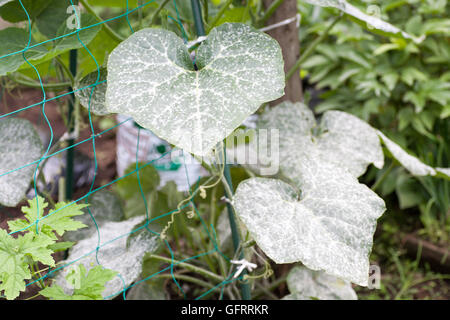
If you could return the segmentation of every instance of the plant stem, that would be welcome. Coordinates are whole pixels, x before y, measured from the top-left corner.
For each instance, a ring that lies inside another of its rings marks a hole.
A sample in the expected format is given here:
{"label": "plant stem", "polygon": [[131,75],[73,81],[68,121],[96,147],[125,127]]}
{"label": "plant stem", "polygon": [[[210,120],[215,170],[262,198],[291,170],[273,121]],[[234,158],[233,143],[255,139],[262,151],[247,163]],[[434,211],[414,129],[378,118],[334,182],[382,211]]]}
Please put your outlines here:
{"label": "plant stem", "polygon": [[192,13],[193,13],[194,20],[196,31],[198,37],[203,36],[205,36],[205,31],[202,18],[201,8],[198,0],[191,0]]}
{"label": "plant stem", "polygon": [[[232,234],[232,238],[234,249],[236,253],[241,246],[241,235],[240,229],[237,222],[235,218],[235,212],[233,206],[227,202],[227,208],[230,226]],[[226,162],[226,156],[224,166],[225,166],[224,173],[224,178],[222,179],[225,191],[226,197],[229,199],[231,199],[233,195],[233,189],[231,176],[229,166]],[[251,300],[251,292],[249,284],[246,282],[241,283],[241,288],[242,298],[245,300]],[[244,259],[244,254],[243,249],[239,254],[239,259]],[[241,274],[244,276],[248,273],[244,270]],[[224,154],[226,151],[224,145]]]}
{"label": "plant stem", "polygon": [[268,289],[263,286],[263,285],[256,281],[255,283],[258,288],[265,294],[269,297],[275,300],[276,300],[280,299]]}
{"label": "plant stem", "polygon": [[[162,278],[167,278],[172,279],[173,276],[178,279],[194,283],[202,287],[204,287],[210,289],[214,288],[214,286],[207,282],[190,276],[179,274],[169,274],[160,274],[155,277]],[[219,290],[221,289],[217,288],[213,291],[221,291]]]}
{"label": "plant stem", "polygon": [[264,13],[262,17],[258,20],[257,24],[259,25],[263,25],[274,13],[279,6],[285,1],[283,0],[275,0],[275,1],[271,3],[271,4]]}
{"label": "plant stem", "polygon": [[[197,35],[199,37],[205,35],[205,32],[203,22],[202,15],[200,7],[199,0],[191,0],[192,11],[194,18]],[[235,249],[240,246],[240,240],[238,227],[235,220],[234,213],[232,206],[228,202],[227,204],[229,217],[233,240],[234,245]],[[227,197],[231,199],[233,193],[232,186],[232,182],[230,173],[229,166],[226,162],[226,148],[224,144],[223,148],[224,156],[224,171],[225,181],[222,177],[222,181],[224,181],[224,186],[228,192]],[[242,293],[243,299],[247,300],[251,300],[250,286],[245,281],[241,286]],[[243,257],[243,253],[241,256]],[[245,275],[245,271],[243,274]]]}
{"label": "plant stem", "polygon": [[151,19],[151,25],[154,25],[156,21],[157,16],[158,16],[161,11],[167,4],[170,0],[165,0],[158,8],[153,15]]}
{"label": "plant stem", "polygon": [[382,183],[384,181],[395,166],[395,161],[392,161],[390,165],[382,175],[379,179],[376,180],[376,181],[371,188],[372,191],[376,191],[376,190]]}
{"label": "plant stem", "polygon": [[303,62],[312,54],[314,50],[328,35],[330,31],[339,20],[341,19],[342,15],[339,15],[321,35],[317,38],[310,44],[299,58],[295,64],[288,72],[286,75],[286,80],[289,80],[292,76],[300,67]]}
{"label": "plant stem", "polygon": [[[119,43],[123,41],[124,39],[123,37],[118,34],[110,27],[105,23],[103,23],[104,29],[105,27],[105,32],[114,40]],[[88,13],[92,14],[97,20],[101,22],[103,20],[93,9],[87,2],[86,0],[79,0]]]}
{"label": "plant stem", "polygon": [[153,254],[148,258],[153,258],[160,261],[176,265],[187,269],[193,272],[195,272],[212,280],[218,281],[220,282],[224,281],[224,278],[207,270],[204,269],[185,262],[182,262],[175,260],[172,261],[172,259],[157,255]]}
{"label": "plant stem", "polygon": [[286,281],[287,276],[283,276],[276,280],[271,283],[270,284],[265,290],[256,290],[254,293],[254,297],[257,298],[266,292],[264,291],[266,290],[271,291],[278,287],[280,284]]}
{"label": "plant stem", "polygon": [[70,70],[65,64],[63,60],[62,60],[60,56],[56,56],[55,59],[59,64],[62,68],[67,76],[70,80],[73,86],[75,83],[74,74],[73,76]]}
{"label": "plant stem", "polygon": [[[72,148],[75,139],[71,138],[68,141],[68,149],[66,153],[65,191],[65,200],[71,200],[73,193],[73,182],[74,160],[74,148]],[[71,92],[68,102],[67,129],[70,136],[74,131],[74,111],[75,97],[72,86],[67,89]],[[73,77],[76,75],[77,69],[77,57],[78,57],[76,48],[69,51],[70,53],[69,70]]]}
{"label": "plant stem", "polygon": [[208,29],[208,33],[216,24],[220,19],[231,4],[233,0],[227,0],[227,1],[221,8],[210,24],[210,26]]}

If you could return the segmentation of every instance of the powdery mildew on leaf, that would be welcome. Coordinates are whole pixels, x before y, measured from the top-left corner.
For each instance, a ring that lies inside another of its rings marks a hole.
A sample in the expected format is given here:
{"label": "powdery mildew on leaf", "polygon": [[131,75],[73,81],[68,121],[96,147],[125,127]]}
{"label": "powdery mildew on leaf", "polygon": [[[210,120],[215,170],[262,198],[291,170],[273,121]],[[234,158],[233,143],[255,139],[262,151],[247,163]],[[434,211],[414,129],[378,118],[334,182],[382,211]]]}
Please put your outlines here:
{"label": "powdery mildew on leaf", "polygon": [[[140,276],[142,269],[142,261],[145,253],[154,251],[157,247],[157,237],[147,238],[144,232],[131,241],[127,249],[127,238],[126,234],[132,231],[134,226],[142,221],[142,216],[131,219],[120,222],[108,222],[99,228],[101,241],[100,245],[108,243],[100,248],[98,252],[98,259],[101,265],[107,268],[118,272],[124,281],[127,287]],[[89,253],[88,256],[72,264],[77,265],[81,262],[88,270],[93,266],[97,265],[95,254],[98,240],[97,233],[88,238],[80,241],[71,249],[68,259],[64,262],[69,263]],[[125,286],[120,277],[116,277],[107,284],[102,296],[106,297],[119,294]],[[70,268],[66,267],[60,272],[56,278],[56,283],[63,288],[66,293],[70,293],[70,288],[68,288],[66,283],[65,278]],[[122,236],[119,240],[115,238]],[[145,237],[145,242],[141,240]]]}
{"label": "powdery mildew on leaf", "polygon": [[274,155],[272,159],[279,162],[281,167],[300,162],[306,157],[313,155],[318,158],[314,161],[333,163],[340,167],[347,168],[356,178],[366,171],[368,165],[372,163],[378,168],[382,168],[384,163],[383,152],[377,135],[373,128],[355,116],[339,111],[329,111],[325,113],[319,125],[316,123],[313,113],[306,105],[300,103],[284,102],[275,107],[268,109],[261,117],[258,123],[258,129],[280,129],[279,154]]}
{"label": "powdery mildew on leaf", "polygon": [[64,235],[64,241],[78,241],[91,236],[97,233],[95,225],[96,222],[99,227],[108,222],[117,221],[115,222],[121,221],[124,217],[124,215],[120,201],[112,192],[105,190],[99,190],[89,197],[89,209],[95,220],[95,224],[88,211],[87,208],[83,209],[84,214],[73,219],[79,221],[88,226],[88,227],[73,232],[69,232]]}
{"label": "powdery mildew on leaf", "polygon": [[399,161],[401,165],[407,169],[411,174],[417,176],[436,175],[436,170],[433,168],[423,163],[415,157],[410,155],[398,145],[388,138],[381,132],[377,131],[378,134],[386,147],[390,152],[395,159]]}
{"label": "powdery mildew on leaf", "polygon": [[371,15],[366,14],[356,7],[352,5],[345,0],[305,0],[305,2],[315,5],[326,7],[332,7],[336,8],[349,15],[357,19],[366,23],[371,27],[379,30],[386,33],[395,35],[399,35],[404,38],[413,40],[414,42],[419,43],[423,41],[424,37],[418,38],[405,32],[400,29],[389,23],[384,21],[378,17]]}
{"label": "powdery mildew on leaf", "polygon": [[[83,78],[78,83],[75,88],[76,89],[75,94],[76,96],[84,107],[89,110],[94,114],[99,115],[105,115],[109,113],[105,105],[105,97],[107,86],[106,80],[107,76],[107,69],[103,67],[99,71],[99,75],[97,71],[90,73]],[[97,82],[102,82],[94,86]]]}
{"label": "powdery mildew on leaf", "polygon": [[33,177],[36,165],[31,165],[21,169],[11,172],[10,171],[35,161],[41,157],[43,151],[42,144],[38,135],[31,123],[24,119],[12,118],[0,120],[0,203],[5,206],[15,207],[24,197],[27,189]]}
{"label": "powdery mildew on leaf", "polygon": [[372,239],[377,220],[385,210],[385,202],[366,186],[358,183],[357,179],[347,172],[329,164],[319,164],[311,159],[298,164],[293,179],[301,191],[300,199],[294,188],[281,180],[262,178],[254,178],[243,181],[238,187],[233,202],[237,213],[264,252],[277,263],[291,263],[300,261],[309,268],[315,270],[323,270],[332,275],[366,286],[368,281],[369,263],[368,257],[372,246]]}
{"label": "powdery mildew on leaf", "polygon": [[169,31],[158,29],[144,29],[135,33],[117,47],[110,55],[108,61],[108,85],[106,95],[106,105],[109,112],[126,114],[133,117],[136,122],[173,144],[187,151],[201,156],[207,155],[216,144],[226,137],[263,103],[283,96],[285,83],[281,50],[277,42],[265,34],[243,24],[225,23],[212,30],[205,41],[199,46],[196,56],[196,64],[199,70],[195,71],[187,49],[181,38]]}
{"label": "powdery mildew on leaf", "polygon": [[[383,167],[384,158],[379,137],[381,133],[354,116],[338,111],[327,111],[322,118],[320,124],[316,124],[313,113],[303,104],[286,102],[267,110],[261,117],[258,123],[258,129],[280,129],[279,152],[272,155],[269,160],[278,163],[281,176],[292,182],[292,186],[278,180],[264,179],[251,179],[241,183],[238,188],[234,200],[236,211],[264,252],[277,263],[287,263],[300,261],[313,270],[322,270],[337,277],[367,286],[369,264],[368,260],[377,219],[385,210],[384,201],[366,186],[358,182],[357,177],[364,173],[368,165],[372,163],[379,168]],[[395,144],[388,141],[388,147],[413,174],[432,174],[431,168],[408,154]],[[251,142],[249,147],[251,152],[255,152],[255,145]]]}
{"label": "powdery mildew on leaf", "polygon": [[315,271],[299,266],[295,266],[289,273],[286,281],[290,292],[291,293],[283,298],[285,300],[308,300],[312,299],[329,300],[357,300],[357,296],[350,283],[320,271]]}
{"label": "powdery mildew on leaf", "polygon": [[2,6],[7,3],[12,1],[14,0],[0,0],[0,6]]}
{"label": "powdery mildew on leaf", "polygon": [[436,171],[444,175],[448,178],[450,179],[450,168],[442,168],[438,167],[437,169],[436,167]]}

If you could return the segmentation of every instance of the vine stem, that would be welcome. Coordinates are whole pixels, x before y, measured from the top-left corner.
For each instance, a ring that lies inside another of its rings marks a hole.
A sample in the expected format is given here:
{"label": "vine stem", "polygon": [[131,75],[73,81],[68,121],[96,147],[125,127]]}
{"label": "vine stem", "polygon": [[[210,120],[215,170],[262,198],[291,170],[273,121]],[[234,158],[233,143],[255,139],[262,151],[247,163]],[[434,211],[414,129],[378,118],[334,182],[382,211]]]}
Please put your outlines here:
{"label": "vine stem", "polygon": [[[110,27],[105,23],[103,23],[104,29],[105,27],[105,32],[114,40],[119,43],[123,41],[124,39],[123,37],[118,34]],[[79,0],[88,13],[92,14],[97,20],[101,22],[103,20],[93,9],[87,2],[86,0]]]}
{"label": "vine stem", "polygon": [[170,258],[168,258],[154,254],[151,254],[150,257],[160,261],[176,265],[187,269],[193,272],[195,272],[212,280],[218,281],[220,282],[224,281],[224,278],[216,274],[204,269],[185,262],[182,262],[177,260],[173,260]]}
{"label": "vine stem", "polygon": [[390,165],[382,175],[379,179],[376,180],[376,181],[371,188],[372,191],[376,191],[376,190],[384,181],[395,166],[395,161],[392,161]]}
{"label": "vine stem", "polygon": [[[198,37],[205,36],[205,32],[199,0],[191,0],[192,13],[193,13],[196,31]],[[231,204],[227,203],[227,208],[235,251],[239,246],[241,241],[238,226],[236,222],[235,215],[233,208]],[[226,161],[226,147],[224,144],[223,148],[224,158],[224,178],[222,178],[223,184],[227,193],[227,197],[231,199],[233,193],[233,189],[229,166]],[[251,292],[249,284],[246,282],[241,283],[241,288],[242,298],[245,300],[251,300]],[[241,253],[240,257],[243,258],[245,254]],[[225,6],[225,10],[226,8],[229,6]],[[243,274],[245,275],[245,271]]]}
{"label": "vine stem", "polygon": [[342,15],[339,15],[327,28],[324,32],[309,45],[304,52],[299,58],[292,68],[290,69],[286,75],[286,80],[289,80],[292,76],[300,67],[303,62],[312,54],[314,50],[328,35],[331,29],[335,26],[337,22],[341,19]]}
{"label": "vine stem", "polygon": [[[173,276],[178,279],[186,281],[199,285],[199,286],[211,289],[215,287],[214,286],[207,282],[196,278],[194,277],[189,276],[175,273],[176,274],[160,274],[155,277],[160,278],[167,278],[171,279],[172,277]],[[219,291],[221,290],[216,288],[214,291]]]}

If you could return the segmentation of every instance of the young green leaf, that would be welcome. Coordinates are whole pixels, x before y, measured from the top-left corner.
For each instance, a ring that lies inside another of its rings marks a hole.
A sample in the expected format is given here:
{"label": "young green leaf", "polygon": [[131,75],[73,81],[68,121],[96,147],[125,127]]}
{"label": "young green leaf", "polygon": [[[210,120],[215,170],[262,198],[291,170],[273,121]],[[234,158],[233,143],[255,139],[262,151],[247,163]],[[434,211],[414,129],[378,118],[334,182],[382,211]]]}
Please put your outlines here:
{"label": "young green leaf", "polygon": [[[0,143],[0,204],[7,206],[14,207],[23,199],[32,179],[36,165],[31,165],[23,168],[19,168],[37,160],[41,157],[43,150],[41,141],[32,124],[27,120],[15,118],[9,118],[0,120],[0,134],[1,138]],[[0,48],[4,48],[3,44]]]}
{"label": "young green leaf", "polygon": [[16,0],[12,1],[0,1],[0,16],[5,20],[13,23],[28,20],[28,15],[32,20],[38,15],[50,4],[51,0],[21,0],[21,2]]}
{"label": "young green leaf", "polygon": [[71,294],[66,294],[61,286],[55,285],[46,288],[40,291],[40,294],[52,300],[99,300],[103,299],[102,293],[105,289],[105,285],[117,275],[117,272],[112,270],[107,269],[100,266],[96,266],[87,271],[83,264],[81,264],[71,270],[74,271],[66,277],[67,282],[73,284],[74,282],[77,284]]}
{"label": "young green leaf", "polygon": [[196,54],[196,71],[186,46],[180,38],[170,31],[157,29],[144,29],[135,33],[117,47],[111,54],[108,60],[108,85],[106,95],[106,107],[110,112],[126,114],[133,117],[135,121],[164,139],[189,152],[202,156],[208,154],[217,143],[226,137],[263,103],[282,96],[285,83],[281,50],[277,42],[269,36],[246,25],[233,23],[226,23],[212,30],[205,41],[199,47]]}
{"label": "young green leaf", "polygon": [[350,283],[327,274],[323,272],[314,271],[306,268],[305,267],[295,266],[289,273],[286,281],[290,292],[290,294],[284,297],[283,300],[309,300],[313,299],[328,300],[357,300],[357,296]]}
{"label": "young green leaf", "polygon": [[31,224],[36,222],[38,215],[38,207],[39,209],[39,227],[46,235],[52,237],[50,233],[54,232],[61,236],[67,231],[73,231],[87,226],[86,225],[71,218],[75,216],[84,215],[84,211],[80,210],[88,206],[85,204],[75,204],[68,205],[68,203],[62,202],[58,202],[55,206],[55,208],[49,211],[48,216],[44,220],[44,210],[47,206],[47,204],[43,198],[38,196],[38,197],[28,201],[28,207],[24,205],[21,209],[25,215],[25,219],[23,219],[8,221],[8,225],[11,231],[15,232],[21,230]]}
{"label": "young green leaf", "polygon": [[0,291],[3,291],[7,299],[15,299],[21,292],[25,290],[25,280],[30,279],[31,275],[28,264],[25,259],[27,256],[35,260],[50,266],[54,266],[55,262],[50,254],[54,253],[46,247],[55,242],[47,237],[38,236],[32,233],[28,233],[23,236],[15,238],[10,235],[4,230],[0,228]]}

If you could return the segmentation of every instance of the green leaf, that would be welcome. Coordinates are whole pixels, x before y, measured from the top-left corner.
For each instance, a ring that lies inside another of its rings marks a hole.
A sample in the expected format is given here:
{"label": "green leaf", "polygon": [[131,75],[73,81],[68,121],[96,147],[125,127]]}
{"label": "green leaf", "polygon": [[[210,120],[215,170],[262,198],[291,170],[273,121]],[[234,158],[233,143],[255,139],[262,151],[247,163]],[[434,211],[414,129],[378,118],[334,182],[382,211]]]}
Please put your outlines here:
{"label": "green leaf", "polygon": [[[53,47],[49,49],[49,51],[39,59],[33,60],[33,64],[36,65],[46,62],[72,49],[76,49],[83,48],[83,45],[87,45],[94,39],[101,29],[101,25],[97,25],[93,27],[90,26],[98,23],[95,17],[88,14],[81,14],[80,23],[82,29],[78,34],[76,29],[68,29],[66,21],[64,21],[57,31],[56,36],[61,38],[54,40]],[[24,62],[19,69],[20,70],[32,68]],[[32,49],[40,48],[43,46],[41,45]],[[82,43],[78,40],[78,36]],[[25,45],[20,49],[24,49]],[[72,35],[65,36],[69,34]]]}
{"label": "green leaf", "polygon": [[50,4],[51,0],[21,0],[21,2],[25,8],[26,13],[19,1],[17,0],[1,4],[0,11],[0,16],[5,20],[13,23],[22,21],[27,20],[27,12],[32,21],[37,16]]}
{"label": "green leaf", "polygon": [[[104,67],[100,67],[99,72],[95,71],[90,73],[84,77],[76,84],[75,89],[76,89],[75,93],[76,97],[80,100],[80,102],[86,109],[90,110],[93,114],[100,115],[105,115],[109,113],[105,105],[105,97],[107,85],[106,81],[107,75],[107,69]],[[103,82],[93,86],[91,86],[99,82]],[[86,88],[82,90],[77,90],[82,88]]]}
{"label": "green leaf", "polygon": [[67,250],[71,248],[75,243],[76,242],[58,242],[48,246],[48,248],[54,252],[58,252]]}
{"label": "green leaf", "polygon": [[[38,196],[38,197],[28,201],[28,207],[24,205],[21,209],[25,216],[26,220],[19,220],[9,221],[8,224],[12,232],[21,230],[23,227],[36,222],[39,210],[39,228],[45,231],[43,233],[54,231],[61,237],[67,231],[73,231],[87,226],[86,225],[71,218],[85,213],[80,209],[87,207],[86,203],[81,205],[74,203],[70,205],[64,202],[58,202],[55,206],[55,208],[49,211],[48,216],[44,220],[44,210],[47,206],[47,204],[43,198]],[[47,226],[47,230],[43,229]]]}
{"label": "green leaf", "polygon": [[103,298],[102,294],[105,289],[106,283],[112,280],[117,274],[117,272],[112,270],[107,269],[100,266],[96,266],[87,271],[83,264],[81,264],[71,270],[74,271],[66,277],[67,283],[73,283],[73,279],[76,278],[78,283],[72,294],[66,294],[61,286],[55,285],[46,288],[40,291],[40,294],[52,300],[102,300]]}
{"label": "green leaf", "polygon": [[220,18],[216,24],[217,25],[224,24],[222,23],[239,22],[245,22],[250,19],[249,9],[248,11],[245,7],[234,7],[227,10],[226,10],[222,17]]}
{"label": "green leaf", "polygon": [[412,86],[415,80],[419,81],[419,82],[428,80],[428,76],[424,73],[413,67],[408,67],[404,69],[403,69],[401,74],[401,78],[403,82],[404,82],[410,86]]}
{"label": "green leaf", "polygon": [[30,257],[34,260],[53,267],[55,263],[51,255],[52,251],[46,248],[54,242],[46,237],[36,236],[32,233],[28,233],[23,236],[15,238],[11,236],[4,230],[0,228],[0,291],[4,290],[4,294],[8,300],[15,299],[21,292],[25,290],[25,280],[30,279],[31,275],[28,264],[25,259],[26,255]]}
{"label": "green leaf", "polygon": [[[142,198],[140,191],[140,187],[141,186],[145,195],[157,188],[160,182],[159,172],[152,165],[148,165],[136,171],[136,163],[133,163],[125,169],[124,175],[129,175],[124,178],[118,181],[115,187],[115,190],[122,199],[126,200],[126,201],[136,197],[136,196]],[[138,163],[139,166],[143,166],[145,163]],[[138,174],[139,174],[140,186],[139,185]],[[136,172],[129,174],[134,171]]]}
{"label": "green leaf", "polygon": [[81,41],[86,45],[92,41],[100,30],[102,25],[97,25],[93,27],[89,26],[99,23],[98,22],[95,17],[89,14],[83,13],[82,12],[80,20],[80,25],[82,29],[81,32],[68,36],[63,36],[77,31],[76,29],[69,29],[65,20],[58,29],[56,33],[56,37],[62,36],[62,38],[55,40],[54,50],[58,52],[62,52],[73,49],[83,48],[83,44],[79,42]]}
{"label": "green leaf", "polygon": [[406,39],[410,39],[417,43],[421,43],[425,37],[416,37],[405,32],[393,25],[375,16],[369,15],[361,11],[361,10],[344,0],[305,0],[305,2],[315,5],[323,7],[331,7],[336,8],[355,19],[368,30],[381,32],[382,34],[398,36]]}
{"label": "green leaf", "polygon": [[399,201],[399,205],[402,210],[416,206],[422,203],[427,201],[420,191],[417,181],[406,175],[402,175],[396,182],[396,194]]}
{"label": "green leaf", "polygon": [[[42,10],[36,19],[36,24],[40,32],[44,35],[49,39],[52,39],[57,36],[57,32],[61,25],[66,22],[69,17],[68,9],[71,5],[70,0],[51,0],[49,5]],[[73,14],[73,10],[69,12]]]}
{"label": "green leaf", "polygon": [[357,300],[357,296],[350,283],[325,273],[311,270],[304,267],[296,266],[289,272],[287,279],[287,283],[290,293],[290,294],[284,297],[283,300],[309,300],[313,299],[326,300]]}
{"label": "green leaf", "polygon": [[0,155],[0,203],[5,206],[14,207],[22,200],[33,176],[36,166],[32,165],[19,169],[21,167],[37,160],[41,157],[43,150],[41,141],[37,133],[30,122],[24,119],[14,118],[8,118],[0,120]]}
{"label": "green leaf", "polygon": [[[3,43],[0,47],[0,56],[4,56],[16,52],[24,50],[27,46],[29,38],[29,34],[27,30],[11,27],[1,30],[0,31],[0,43]],[[30,67],[24,59],[22,53],[17,53],[0,59],[0,76],[2,76],[15,71],[21,66],[25,64]],[[48,51],[42,46],[38,46],[26,50],[24,56],[32,63],[36,60],[45,56]],[[31,38],[30,46],[36,44],[35,39]]]}
{"label": "green leaf", "polygon": [[117,47],[111,54],[108,60],[108,85],[106,95],[106,107],[111,112],[132,116],[137,123],[186,151],[202,156],[208,154],[215,145],[226,137],[263,103],[281,97],[285,83],[281,50],[277,42],[267,35],[243,24],[226,23],[212,30],[205,41],[199,47],[196,54],[196,64],[199,70],[195,71],[187,49],[182,40],[170,31],[158,29],[144,29],[135,33]]}

